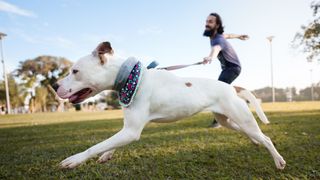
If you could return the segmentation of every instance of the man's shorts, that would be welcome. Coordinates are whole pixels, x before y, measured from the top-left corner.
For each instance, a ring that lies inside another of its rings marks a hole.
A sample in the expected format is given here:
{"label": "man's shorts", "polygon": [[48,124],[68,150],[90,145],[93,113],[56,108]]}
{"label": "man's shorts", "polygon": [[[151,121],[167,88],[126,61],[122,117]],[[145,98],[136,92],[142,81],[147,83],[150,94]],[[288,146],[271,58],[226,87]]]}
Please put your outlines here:
{"label": "man's shorts", "polygon": [[220,81],[230,84],[238,77],[241,71],[241,68],[238,66],[235,66],[231,67],[225,67],[222,71],[218,79]]}

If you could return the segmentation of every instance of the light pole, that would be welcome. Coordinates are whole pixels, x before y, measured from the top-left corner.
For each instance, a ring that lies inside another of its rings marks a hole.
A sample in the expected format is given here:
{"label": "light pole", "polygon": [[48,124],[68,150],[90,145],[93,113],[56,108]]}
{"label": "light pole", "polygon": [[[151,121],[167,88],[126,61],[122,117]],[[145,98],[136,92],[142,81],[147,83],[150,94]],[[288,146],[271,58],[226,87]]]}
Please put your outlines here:
{"label": "light pole", "polygon": [[313,69],[311,67],[310,71],[310,75],[311,85],[311,101],[314,101],[314,93],[313,80],[313,73],[312,75],[313,71],[312,73]]}
{"label": "light pole", "polygon": [[0,32],[0,43],[1,47],[0,45],[1,53],[1,61],[3,65],[3,71],[5,83],[6,94],[6,98],[7,112],[9,115],[11,112],[10,102],[9,89],[8,82],[5,66],[4,60],[3,51],[2,39],[6,36],[8,35],[5,34]]}
{"label": "light pole", "polygon": [[307,58],[307,61],[310,67],[310,80],[311,86],[310,84],[311,94],[311,101],[314,101],[314,94],[313,79],[313,64],[314,66],[313,62],[311,58]]}
{"label": "light pole", "polygon": [[271,78],[272,94],[272,102],[275,102],[275,92],[273,78],[273,65],[272,50],[272,41],[274,37],[275,36],[270,36],[268,37],[267,38],[267,39],[270,43],[270,58],[271,74]]}

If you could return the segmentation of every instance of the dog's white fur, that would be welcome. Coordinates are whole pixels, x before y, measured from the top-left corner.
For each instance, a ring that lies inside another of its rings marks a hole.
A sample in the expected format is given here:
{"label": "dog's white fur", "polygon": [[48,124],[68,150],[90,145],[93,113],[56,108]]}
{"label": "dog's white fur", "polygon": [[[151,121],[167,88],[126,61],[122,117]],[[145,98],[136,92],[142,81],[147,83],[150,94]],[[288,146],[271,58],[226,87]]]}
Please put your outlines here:
{"label": "dog's white fur", "polygon": [[[262,133],[255,119],[244,100],[239,97],[234,88],[230,85],[216,80],[199,78],[184,78],[178,77],[165,70],[144,69],[140,85],[133,102],[128,108],[123,108],[124,116],[124,124],[122,129],[112,137],[64,160],[59,164],[63,168],[74,168],[89,159],[100,154],[99,163],[104,163],[110,159],[116,148],[123,146],[139,139],[142,131],[145,125],[150,122],[172,122],[195,114],[205,110],[213,112],[221,125],[245,133],[255,144],[263,144],[270,152],[278,169],[284,169],[286,163],[282,157],[277,151],[269,137]],[[71,68],[79,71],[75,74],[71,73],[66,77],[58,82],[60,86],[56,93],[62,98],[67,98],[78,91],[84,88],[90,88],[94,91],[88,96],[92,96],[104,90],[112,89],[118,71],[124,59],[115,57],[110,54],[106,54],[107,63],[101,64],[98,56],[91,55],[84,56]],[[256,101],[255,97],[248,91],[243,89],[238,94],[252,103],[258,111],[259,118],[265,123],[269,123],[260,106]]]}

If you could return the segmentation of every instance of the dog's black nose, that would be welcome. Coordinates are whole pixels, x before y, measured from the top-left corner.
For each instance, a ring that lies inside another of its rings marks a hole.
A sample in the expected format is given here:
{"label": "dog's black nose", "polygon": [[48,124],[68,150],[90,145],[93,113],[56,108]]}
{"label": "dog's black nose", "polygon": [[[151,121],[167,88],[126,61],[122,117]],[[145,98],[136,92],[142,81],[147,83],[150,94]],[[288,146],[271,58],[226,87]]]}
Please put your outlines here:
{"label": "dog's black nose", "polygon": [[59,87],[58,83],[55,83],[51,85],[54,90],[57,91]]}

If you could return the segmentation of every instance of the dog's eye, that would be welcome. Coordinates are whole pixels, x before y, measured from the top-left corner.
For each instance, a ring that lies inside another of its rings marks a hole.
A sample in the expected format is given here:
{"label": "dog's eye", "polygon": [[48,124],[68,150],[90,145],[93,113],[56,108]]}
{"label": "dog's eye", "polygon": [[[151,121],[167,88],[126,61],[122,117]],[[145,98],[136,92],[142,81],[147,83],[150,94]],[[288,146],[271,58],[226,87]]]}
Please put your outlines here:
{"label": "dog's eye", "polygon": [[73,75],[74,74],[78,73],[78,70],[74,69],[72,71]]}

